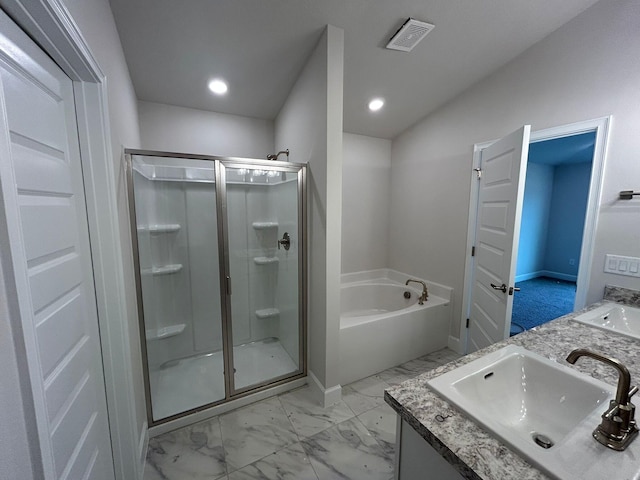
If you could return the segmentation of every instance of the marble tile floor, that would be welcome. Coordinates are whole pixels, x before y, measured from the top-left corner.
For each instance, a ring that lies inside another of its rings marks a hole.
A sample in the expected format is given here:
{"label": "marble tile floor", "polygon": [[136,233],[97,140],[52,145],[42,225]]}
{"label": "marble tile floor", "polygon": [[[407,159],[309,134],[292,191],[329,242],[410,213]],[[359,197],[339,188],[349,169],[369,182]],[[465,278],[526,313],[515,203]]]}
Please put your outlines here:
{"label": "marble tile floor", "polygon": [[308,386],[246,406],[200,423],[150,439],[144,480],[361,480],[389,480],[393,478],[393,471],[396,419],[393,410],[382,400],[385,389],[448,362],[458,359],[459,355],[449,349],[443,349],[343,387],[343,401],[326,409],[312,401]]}

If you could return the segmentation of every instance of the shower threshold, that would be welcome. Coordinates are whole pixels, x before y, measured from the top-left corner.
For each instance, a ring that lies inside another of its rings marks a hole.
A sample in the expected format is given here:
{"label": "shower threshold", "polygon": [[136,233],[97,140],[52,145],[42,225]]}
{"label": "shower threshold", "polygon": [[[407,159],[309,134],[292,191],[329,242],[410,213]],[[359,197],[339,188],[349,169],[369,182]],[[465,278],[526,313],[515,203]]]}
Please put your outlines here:
{"label": "shower threshold", "polygon": [[[224,399],[225,395],[223,356],[222,350],[218,350],[164,362],[158,370],[150,373],[150,381],[152,390],[153,416],[155,421]],[[276,337],[234,346],[235,389],[239,389],[264,382],[270,379],[298,371],[298,366]]]}
{"label": "shower threshold", "polygon": [[[186,360],[190,360],[197,359],[204,357],[209,357],[213,356],[222,352],[222,349],[211,350],[213,351],[192,354],[166,361],[159,366],[159,369],[162,370],[173,367],[178,366],[182,362]],[[248,346],[262,343],[266,344],[278,342],[280,340],[276,337],[267,337],[267,338],[234,346],[234,349],[239,348],[243,348]]]}

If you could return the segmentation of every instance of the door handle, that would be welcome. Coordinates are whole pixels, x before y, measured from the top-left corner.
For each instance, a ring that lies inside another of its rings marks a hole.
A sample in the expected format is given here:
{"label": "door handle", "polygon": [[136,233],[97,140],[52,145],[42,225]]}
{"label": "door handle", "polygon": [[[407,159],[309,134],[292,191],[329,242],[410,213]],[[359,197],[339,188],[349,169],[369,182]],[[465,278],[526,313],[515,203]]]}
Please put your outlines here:
{"label": "door handle", "polygon": [[494,285],[496,284],[490,283],[491,287],[496,290],[500,290],[504,293],[508,292],[507,291],[507,287],[504,283],[500,286]]}
{"label": "door handle", "polygon": [[520,288],[518,287],[509,287],[509,291],[508,293],[509,295],[513,295],[514,292],[520,291]]}

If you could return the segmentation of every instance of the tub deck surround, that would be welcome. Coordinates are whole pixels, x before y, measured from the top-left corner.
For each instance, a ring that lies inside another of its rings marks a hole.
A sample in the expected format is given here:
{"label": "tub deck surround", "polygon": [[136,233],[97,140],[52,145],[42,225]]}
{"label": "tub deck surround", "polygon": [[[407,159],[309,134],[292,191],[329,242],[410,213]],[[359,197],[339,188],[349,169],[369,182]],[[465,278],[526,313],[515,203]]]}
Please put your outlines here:
{"label": "tub deck surround", "polygon": [[[597,303],[579,312],[573,313],[464,357],[386,390],[385,401],[407,422],[444,458],[459,471],[465,479],[502,480],[509,478],[524,480],[538,480],[551,478],[515,453],[428,387],[427,381],[503,347],[508,344],[518,345],[552,360],[568,365],[564,359],[574,348],[586,348],[615,357],[628,367],[632,378],[632,385],[640,384],[640,342],[578,323],[572,320],[578,314],[597,307],[603,303]],[[614,392],[618,381],[618,375],[614,368],[585,358],[572,367],[601,380],[612,386]],[[435,419],[439,415],[445,418],[444,422]],[[622,454],[611,450],[612,455]]]}
{"label": "tub deck surround", "polygon": [[[376,270],[342,275],[341,295],[340,342],[340,383],[344,385],[359,380],[410,360],[447,347],[451,316],[451,305],[452,289],[432,282],[426,282],[430,296],[422,306],[417,302],[423,290],[412,285],[405,286],[406,279],[417,277],[387,269]],[[403,294],[411,291],[411,296],[408,300]]]}
{"label": "tub deck surround", "polygon": [[[449,298],[431,295],[423,305],[419,305],[418,300],[421,294],[420,290],[391,282],[385,279],[368,282],[362,282],[342,285],[342,311],[340,324],[342,328],[370,322],[396,315],[403,311],[419,311],[438,306],[448,306],[450,302]],[[405,299],[403,295],[408,290],[411,294],[410,299]]]}
{"label": "tub deck surround", "polygon": [[[428,288],[429,298],[433,295],[450,301],[453,295],[453,288],[423,279],[418,276],[407,274],[392,269],[384,268],[380,269],[342,274],[341,277],[341,285],[351,284],[352,285],[363,283],[388,283],[405,286],[405,282],[409,279],[416,279],[425,281]],[[416,287],[416,284],[410,284],[407,289],[420,293],[420,289]]]}

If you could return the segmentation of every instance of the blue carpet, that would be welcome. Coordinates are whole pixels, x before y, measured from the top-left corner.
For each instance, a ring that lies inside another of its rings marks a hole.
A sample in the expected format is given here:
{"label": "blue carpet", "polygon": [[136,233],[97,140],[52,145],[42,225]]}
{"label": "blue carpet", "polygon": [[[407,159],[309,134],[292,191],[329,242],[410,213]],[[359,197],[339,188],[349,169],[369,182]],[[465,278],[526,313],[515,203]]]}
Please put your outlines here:
{"label": "blue carpet", "polygon": [[539,277],[529,280],[515,283],[521,290],[515,293],[512,314],[512,322],[511,335],[516,334],[542,324],[573,311],[576,288],[576,283],[544,277]]}

